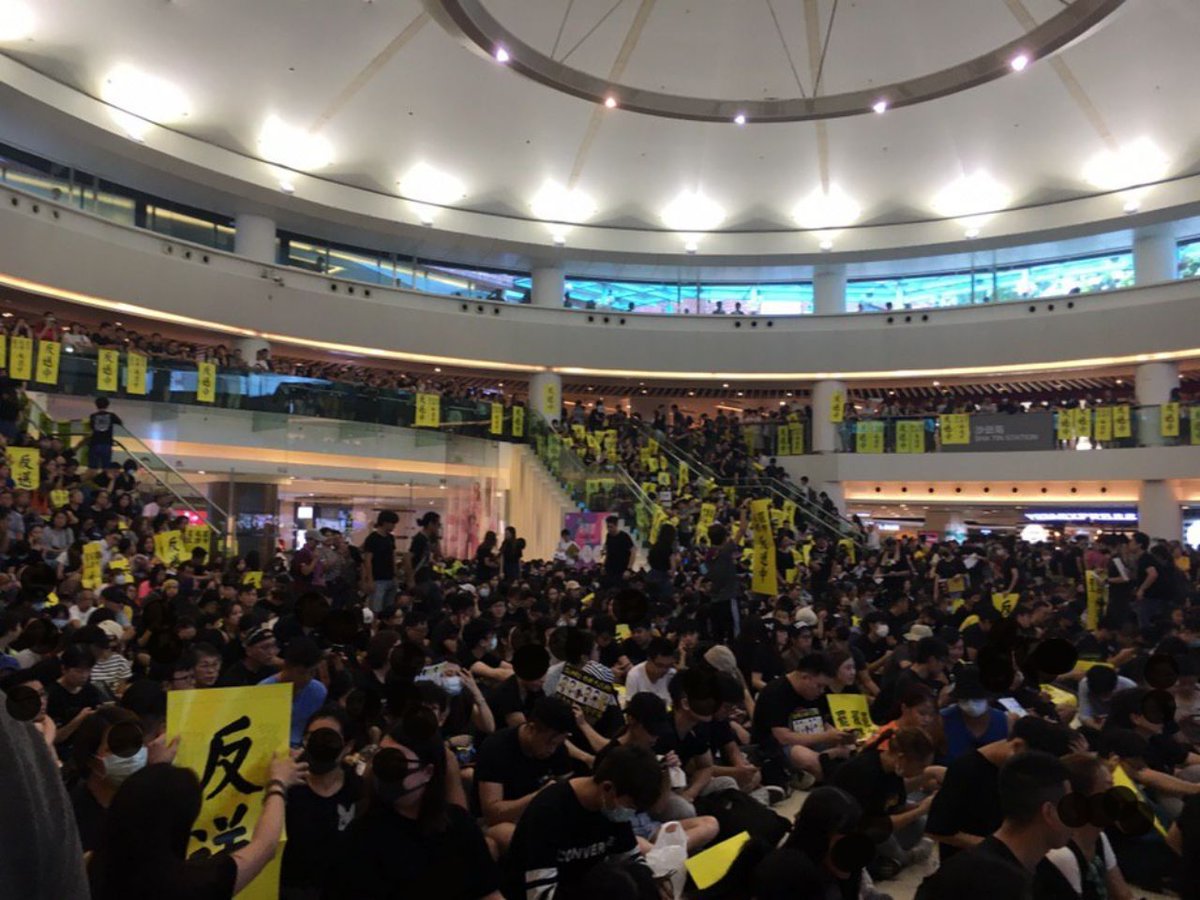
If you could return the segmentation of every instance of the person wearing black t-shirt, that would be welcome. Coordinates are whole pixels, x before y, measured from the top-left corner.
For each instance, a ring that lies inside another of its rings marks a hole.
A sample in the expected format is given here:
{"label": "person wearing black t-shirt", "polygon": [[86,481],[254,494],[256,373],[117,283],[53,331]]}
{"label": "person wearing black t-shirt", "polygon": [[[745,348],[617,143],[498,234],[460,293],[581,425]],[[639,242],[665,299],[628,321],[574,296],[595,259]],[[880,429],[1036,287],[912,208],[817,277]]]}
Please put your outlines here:
{"label": "person wearing black t-shirt", "polygon": [[1065,846],[1071,837],[1071,829],[1059,817],[1058,804],[1070,790],[1067,768],[1051,754],[1027,751],[1013,757],[1001,769],[998,781],[999,807],[1003,819],[997,830],[966,852],[943,864],[939,871],[924,881],[916,894],[917,900],[958,900],[967,897],[979,900],[1034,900],[1034,877],[1040,866],[1053,866],[1044,859],[1049,851]]}
{"label": "person wearing black t-shirt", "polygon": [[1169,597],[1169,583],[1170,573],[1164,570],[1163,564],[1149,551],[1149,536],[1138,531],[1133,538],[1140,551],[1136,566],[1134,599],[1138,625],[1143,630],[1151,628],[1166,613],[1166,601]]}
{"label": "person wearing black t-shirt", "polygon": [[513,727],[524,723],[539,699],[544,696],[543,684],[550,662],[549,652],[541,645],[527,644],[514,651],[513,664],[514,674],[498,686],[488,698],[488,703],[498,723],[503,727]]}
{"label": "person wearing black t-shirt", "polygon": [[823,702],[823,678],[827,665],[823,655],[815,653],[802,658],[792,672],[769,683],[760,694],[755,705],[752,734],[764,757],[764,782],[783,784],[790,772],[803,773],[803,790],[823,776],[822,758],[845,758],[856,740],[855,732],[842,732],[828,724],[824,713],[829,708]]}
{"label": "person wearing black t-shirt", "polygon": [[428,735],[423,734],[425,723],[398,726],[381,743],[367,775],[369,798],[365,813],[348,828],[325,887],[324,900],[384,900],[388,898],[438,898],[442,900],[503,900],[499,891],[499,873],[477,823],[462,807],[447,803],[445,750],[431,724]]}
{"label": "person wearing black t-shirt", "polygon": [[488,679],[493,683],[501,683],[511,675],[511,666],[496,654],[498,643],[495,627],[488,621],[481,619],[474,619],[465,626],[459,646],[458,661],[462,668],[477,678]]}
{"label": "person wearing black t-shirt", "polygon": [[527,723],[498,731],[486,740],[479,751],[475,779],[478,786],[480,809],[488,825],[488,835],[503,849],[507,847],[517,822],[537,794],[570,769],[570,760],[565,744],[576,723],[569,704],[557,697],[543,697],[535,704]]}
{"label": "person wearing black t-shirt", "polygon": [[406,559],[409,587],[417,595],[428,603],[427,611],[433,612],[440,607],[440,593],[437,588],[434,564],[438,561],[440,552],[439,546],[441,525],[439,514],[431,511],[424,514],[418,521],[420,529],[411,539]]}
{"label": "person wearing black t-shirt", "polygon": [[506,861],[504,896],[509,900],[568,898],[575,896],[594,867],[605,860],[626,861],[644,865],[630,822],[636,814],[653,806],[663,790],[663,772],[653,752],[645,748],[631,745],[611,748],[598,763],[594,775],[553,783],[531,802],[517,826]]}
{"label": "person wearing black t-shirt", "polygon": [[1074,741],[1082,740],[1078,734],[1065,726],[1032,716],[1025,716],[1014,724],[1011,737],[969,752],[955,760],[947,767],[943,782],[931,805],[925,832],[939,843],[939,854],[943,864],[962,850],[974,847],[1000,826],[1003,816],[1000,801],[999,775],[1002,765],[1017,754],[1027,750],[1036,750],[1060,757],[1071,751]]}
{"label": "person wearing black t-shirt", "polygon": [[613,514],[606,518],[607,533],[602,551],[604,571],[601,586],[607,588],[619,586],[623,581],[625,573],[630,567],[634,550],[634,544],[628,533],[620,529],[620,519]]}
{"label": "person wearing black t-shirt", "polygon": [[107,397],[100,397],[95,400],[96,411],[89,416],[90,433],[88,438],[87,463],[89,468],[96,470],[105,470],[111,461],[115,427],[124,425],[120,417],[108,411],[109,401]]}
{"label": "person wearing black t-shirt", "polygon": [[394,531],[399,521],[398,514],[391,510],[381,510],[378,515],[374,528],[364,541],[362,547],[365,575],[363,588],[369,597],[370,608],[377,613],[394,604],[397,591],[396,570],[396,555]]}
{"label": "person wearing black t-shirt", "polygon": [[288,837],[284,850],[281,872],[282,900],[316,900],[340,849],[343,836],[355,819],[364,796],[364,780],[342,763],[349,749],[346,738],[349,721],[343,709],[337,705],[320,708],[310,719],[305,730],[303,758],[309,764],[307,782],[292,787],[288,793],[286,824]]}
{"label": "person wearing black t-shirt", "polygon": [[100,692],[91,682],[91,674],[95,661],[94,651],[85,645],[71,644],[66,647],[59,658],[62,673],[59,678],[48,685],[46,691],[46,712],[58,728],[55,739],[60,755],[65,755],[69,750],[74,733],[102,702],[103,698]]}

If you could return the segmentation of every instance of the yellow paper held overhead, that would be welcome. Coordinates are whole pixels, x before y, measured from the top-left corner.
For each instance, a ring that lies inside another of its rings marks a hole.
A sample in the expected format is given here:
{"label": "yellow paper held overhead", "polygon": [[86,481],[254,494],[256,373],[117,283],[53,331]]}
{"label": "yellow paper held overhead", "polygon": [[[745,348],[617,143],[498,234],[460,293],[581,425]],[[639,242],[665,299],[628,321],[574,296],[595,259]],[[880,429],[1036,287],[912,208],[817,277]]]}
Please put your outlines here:
{"label": "yellow paper held overhead", "polygon": [[742,832],[737,835],[719,843],[687,859],[686,867],[698,889],[705,890],[720,881],[729,871],[744,847],[750,840],[749,832]]}

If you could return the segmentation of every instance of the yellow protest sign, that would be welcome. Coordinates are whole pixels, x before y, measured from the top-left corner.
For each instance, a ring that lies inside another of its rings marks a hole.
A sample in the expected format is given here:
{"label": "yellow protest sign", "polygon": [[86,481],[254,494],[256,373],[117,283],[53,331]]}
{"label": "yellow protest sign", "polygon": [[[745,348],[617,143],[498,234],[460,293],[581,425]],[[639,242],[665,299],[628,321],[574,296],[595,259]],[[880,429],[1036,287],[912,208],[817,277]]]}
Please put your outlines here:
{"label": "yellow protest sign", "polygon": [[946,445],[968,445],[970,441],[970,414],[944,414],[939,417],[939,426],[941,434],[941,444]]}
{"label": "yellow protest sign", "polygon": [[1064,409],[1058,411],[1055,418],[1056,424],[1056,437],[1058,441],[1070,441],[1073,437],[1074,419],[1071,410]]}
{"label": "yellow protest sign", "polygon": [[678,472],[678,485],[681,491],[689,482],[690,471],[687,462],[681,461],[680,460]]}
{"label": "yellow protest sign", "polygon": [[[1114,787],[1123,787],[1133,792],[1139,802],[1145,802],[1145,797],[1141,788],[1125,771],[1123,765],[1118,764],[1112,774]],[[1154,816],[1154,829],[1164,838],[1168,836],[1168,831],[1158,817]]]}
{"label": "yellow protest sign", "polygon": [[790,527],[794,528],[796,524],[795,515],[797,508],[797,504],[791,500],[784,500],[782,505],[783,515],[783,521]]}
{"label": "yellow protest sign", "polygon": [[805,443],[804,424],[798,421],[794,421],[789,423],[787,427],[790,432],[790,443],[792,455],[803,455],[805,451]]}
{"label": "yellow protest sign", "polygon": [[619,640],[623,640],[628,639],[631,635],[631,629],[628,623],[616,623],[614,630],[614,636]]}
{"label": "yellow protest sign", "polygon": [[69,501],[69,491],[64,489],[52,489],[49,494],[51,509],[54,510],[60,509],[68,505]]}
{"label": "yellow protest sign", "polygon": [[145,395],[147,391],[147,358],[141,354],[129,352],[126,358],[126,391],[132,395]]}
{"label": "yellow protest sign", "polygon": [[[174,691],[168,693],[167,735],[181,738],[174,765],[195,771],[201,782],[202,810],[192,826],[188,856],[234,851],[247,844],[261,814],[271,757],[288,753],[293,688],[287,684],[245,687]],[[238,895],[239,900],[263,900],[279,896],[279,878],[283,849],[282,844],[267,867]]]}
{"label": "yellow protest sign", "polygon": [[615,458],[618,450],[618,438],[616,429],[608,429],[603,434],[603,444],[605,452],[610,458]]}
{"label": "yellow protest sign", "polygon": [[117,392],[119,383],[119,365],[120,355],[118,351],[100,347],[97,358],[97,390],[103,392]]}
{"label": "yellow protest sign", "polygon": [[1179,423],[1180,414],[1179,403],[1175,402],[1161,404],[1160,410],[1160,432],[1162,437],[1179,437]]}
{"label": "yellow protest sign", "polygon": [[1129,405],[1120,405],[1112,408],[1113,430],[1113,437],[1116,439],[1126,439],[1132,437],[1131,428],[1131,410]]}
{"label": "yellow protest sign", "polygon": [[778,582],[774,542],[770,519],[771,499],[757,499],[751,501],[750,512],[750,520],[753,533],[752,581],[751,588],[752,592],[772,596],[778,592]]}
{"label": "yellow protest sign", "polygon": [[183,547],[181,531],[175,530],[169,530],[154,535],[155,555],[164,564],[169,566],[183,560]]}
{"label": "yellow protest sign", "polygon": [[1200,445],[1200,406],[1191,406],[1189,410],[1190,436],[1190,443],[1193,445]]}
{"label": "yellow protest sign", "polygon": [[1053,704],[1057,707],[1061,706],[1074,707],[1078,706],[1078,700],[1076,696],[1052,684],[1042,684],[1040,690],[1047,694]]}
{"label": "yellow protest sign", "polygon": [[7,367],[7,336],[3,334],[0,334],[0,368]]}
{"label": "yellow protest sign", "polygon": [[844,422],[845,412],[845,395],[844,391],[837,390],[831,394],[830,403],[830,422],[835,424]]}
{"label": "yellow protest sign", "polygon": [[884,452],[884,431],[885,423],[881,421],[858,421],[856,425],[856,452],[876,454]]}
{"label": "yellow protest sign", "polygon": [[1007,617],[1011,615],[1017,604],[1020,597],[1019,593],[994,593],[992,596],[992,602],[994,607],[1002,616]]}
{"label": "yellow protest sign", "polygon": [[262,589],[263,575],[263,571],[247,571],[243,573],[241,584],[246,585],[250,585],[258,589]]}
{"label": "yellow protest sign", "polygon": [[215,402],[216,390],[216,365],[211,362],[197,362],[197,383],[196,398],[198,402],[209,403]]}
{"label": "yellow protest sign", "polygon": [[97,540],[84,545],[82,553],[82,587],[90,589],[98,589],[102,583],[102,544]]}
{"label": "yellow protest sign", "polygon": [[489,430],[492,435],[503,435],[504,413],[504,408],[502,404],[494,402],[490,404],[490,426]]}
{"label": "yellow protest sign", "polygon": [[1095,410],[1094,421],[1094,435],[1097,442],[1107,442],[1113,440],[1113,409],[1110,407],[1100,407]]}
{"label": "yellow protest sign", "polygon": [[521,406],[514,406],[512,409],[512,435],[515,437],[523,437],[525,432],[525,408]]}
{"label": "yellow protest sign", "polygon": [[32,377],[33,361],[33,352],[32,339],[27,337],[13,336],[10,338],[9,373],[12,378],[18,380],[27,380]]}
{"label": "yellow protest sign", "polygon": [[207,525],[199,524],[195,525],[187,525],[183,532],[183,547],[189,559],[193,550],[198,548],[209,552],[211,548],[211,539],[212,531]]}
{"label": "yellow protest sign", "polygon": [[661,525],[667,521],[668,517],[666,512],[660,506],[655,505],[653,509],[649,538],[652,545],[656,542]]}
{"label": "yellow protest sign", "polygon": [[778,426],[776,436],[776,455],[781,457],[790,455],[792,454],[791,443],[791,432],[785,423]]}
{"label": "yellow protest sign", "polygon": [[37,448],[24,448],[8,447],[6,451],[6,458],[11,470],[11,477],[16,487],[32,491],[37,489],[40,484],[40,456]]}
{"label": "yellow protest sign", "polygon": [[744,831],[732,837],[687,858],[685,865],[698,890],[705,890],[719,882],[729,871],[750,839],[749,833]]}
{"label": "yellow protest sign", "polygon": [[671,487],[671,480],[669,472],[659,470],[657,477],[657,484],[660,486]]}
{"label": "yellow protest sign", "polygon": [[570,431],[573,438],[581,444],[585,443],[587,438],[587,433],[585,427],[581,424],[576,423],[570,426]]}
{"label": "yellow protest sign", "polygon": [[870,716],[868,698],[864,694],[834,693],[826,695],[833,723],[838,730],[847,731],[854,731],[864,736],[875,731],[876,727]]}
{"label": "yellow protest sign", "polygon": [[436,428],[440,426],[440,395],[428,393],[416,393],[415,426]]}
{"label": "yellow protest sign", "polygon": [[920,420],[900,420],[895,423],[895,449],[897,454],[916,454],[925,452],[924,423]]}
{"label": "yellow protest sign", "polygon": [[702,503],[698,520],[695,537],[697,544],[709,544],[708,532],[709,528],[714,524],[716,515],[716,506],[712,503]]}
{"label": "yellow protest sign", "polygon": [[559,390],[559,385],[551,381],[546,381],[543,385],[542,394],[540,398],[542,415],[548,420],[559,419],[561,411],[561,406]]}
{"label": "yellow protest sign", "polygon": [[61,351],[61,343],[48,340],[42,340],[38,343],[35,379],[36,383],[54,385],[58,383]]}
{"label": "yellow protest sign", "polygon": [[1085,574],[1086,598],[1086,619],[1088,631],[1095,631],[1103,614],[1105,603],[1105,583],[1100,574],[1094,571],[1088,570]]}
{"label": "yellow protest sign", "polygon": [[1090,438],[1092,433],[1091,422],[1091,410],[1080,408],[1072,410],[1072,429],[1074,437],[1079,438]]}

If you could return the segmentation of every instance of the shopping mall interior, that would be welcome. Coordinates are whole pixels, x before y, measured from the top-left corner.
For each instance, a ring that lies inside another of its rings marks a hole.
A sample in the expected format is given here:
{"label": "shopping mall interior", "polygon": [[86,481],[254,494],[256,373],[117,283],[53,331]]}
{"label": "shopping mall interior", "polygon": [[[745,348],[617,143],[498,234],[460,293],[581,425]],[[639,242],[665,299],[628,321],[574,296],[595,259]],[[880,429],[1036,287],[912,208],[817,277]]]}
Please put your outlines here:
{"label": "shopping mall interior", "polygon": [[[1003,574],[1010,558],[1055,558],[1054,571],[994,594],[1049,607],[1072,595],[1057,560],[1144,534],[1179,562],[1185,642],[1200,552],[1200,129],[1192,86],[1200,7],[1194,0],[742,0],[88,0],[0,0],[0,428],[8,445],[8,490],[34,497],[13,542],[53,524],[77,485],[86,509],[69,509],[74,562],[57,562],[57,594],[139,582],[108,564],[119,539],[186,533],[210,551],[210,591],[239,590],[249,568],[264,598],[315,587],[296,562],[315,540],[361,549],[395,512],[393,571],[416,564],[436,513],[438,574],[446,596],[479,596],[480,543],[513,527],[523,544],[495,582],[541,605],[554,578],[615,617],[618,639],[663,605],[659,636],[680,642],[677,625],[721,595],[709,526],[738,543],[732,631],[700,614],[702,640],[732,645],[785,594],[790,628],[816,626],[821,602],[810,547],[852,576],[890,603],[897,546],[915,601],[962,595],[978,557]],[[689,852],[716,845],[728,859],[655,871],[663,897],[910,897],[928,875],[932,897],[954,896],[948,842],[927,824],[892,872],[878,860],[914,819],[887,806],[895,833],[872,846],[851,880],[826,854],[823,888],[779,890],[809,871],[778,849],[754,868],[724,818],[696,814],[700,787],[682,789]],[[510,887],[517,854],[531,851],[516,810],[493,815],[481,786],[459,838],[493,859],[437,847],[438,864],[482,873],[412,897],[637,898],[614,865],[572,883],[561,849],[559,882]],[[125,619],[135,680],[161,662],[143,604],[168,577],[203,601],[202,574],[155,545]],[[407,614],[428,623],[426,669],[440,666],[441,608],[418,591],[391,618],[370,593],[378,549],[331,607],[368,607],[359,656]],[[299,880],[285,858],[283,871],[239,868],[232,889],[267,898],[402,896]],[[116,525],[90,520],[95,462],[104,457],[134,467],[138,484]],[[799,850],[804,798],[835,782],[823,753],[817,770],[799,768],[772,803]],[[0,623],[28,631],[25,561],[0,540]],[[1200,813],[1156,804],[1153,782],[1140,782],[1169,846],[1200,848]],[[1076,893],[1051,893],[1038,876],[1005,897],[1134,897],[1128,884],[1086,880]],[[113,839],[86,873],[95,900],[116,896]],[[1169,858],[1136,891],[1195,897]],[[634,544],[627,571],[609,580],[608,516]],[[520,670],[518,638],[504,638],[480,682]],[[1200,784],[1200,750],[1179,738],[1176,776]],[[759,563],[792,567],[799,579],[759,590]],[[971,562],[947,578],[935,559],[943,544]],[[852,647],[871,621],[870,601],[845,622]],[[88,896],[27,881],[18,897]],[[145,897],[191,881],[154,882],[163,869],[145,868]],[[695,697],[661,688],[677,723]],[[640,616],[621,611],[615,586],[641,594]],[[833,627],[822,612],[817,647],[834,658]],[[93,578],[86,548],[115,533]],[[758,717],[751,704],[741,737],[758,751]],[[575,628],[554,587],[546,616]],[[738,656],[747,702],[763,688]],[[459,652],[472,629],[452,606]],[[608,660],[623,705],[635,692]],[[273,618],[283,673],[291,646]],[[423,764],[416,738],[392,742]],[[1062,722],[1103,730],[1080,710]],[[668,524],[678,543],[653,555]],[[153,523],[148,506],[187,521]],[[269,792],[251,821],[269,822]],[[563,648],[543,633],[552,662]]]}

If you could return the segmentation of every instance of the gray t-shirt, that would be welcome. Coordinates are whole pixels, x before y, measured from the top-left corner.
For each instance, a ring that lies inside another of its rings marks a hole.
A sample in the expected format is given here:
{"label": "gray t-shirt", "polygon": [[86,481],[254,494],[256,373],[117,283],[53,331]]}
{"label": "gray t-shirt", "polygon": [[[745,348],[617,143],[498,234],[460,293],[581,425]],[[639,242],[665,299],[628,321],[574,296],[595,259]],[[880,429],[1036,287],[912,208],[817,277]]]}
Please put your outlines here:
{"label": "gray t-shirt", "polygon": [[[1110,711],[1111,701],[1111,696],[1106,700],[1090,697],[1087,681],[1085,677],[1079,681],[1078,694],[1079,705],[1078,714],[1081,718],[1094,719],[1100,717],[1107,717]],[[1117,683],[1114,693],[1137,687],[1134,681],[1123,676],[1118,676]]]}

